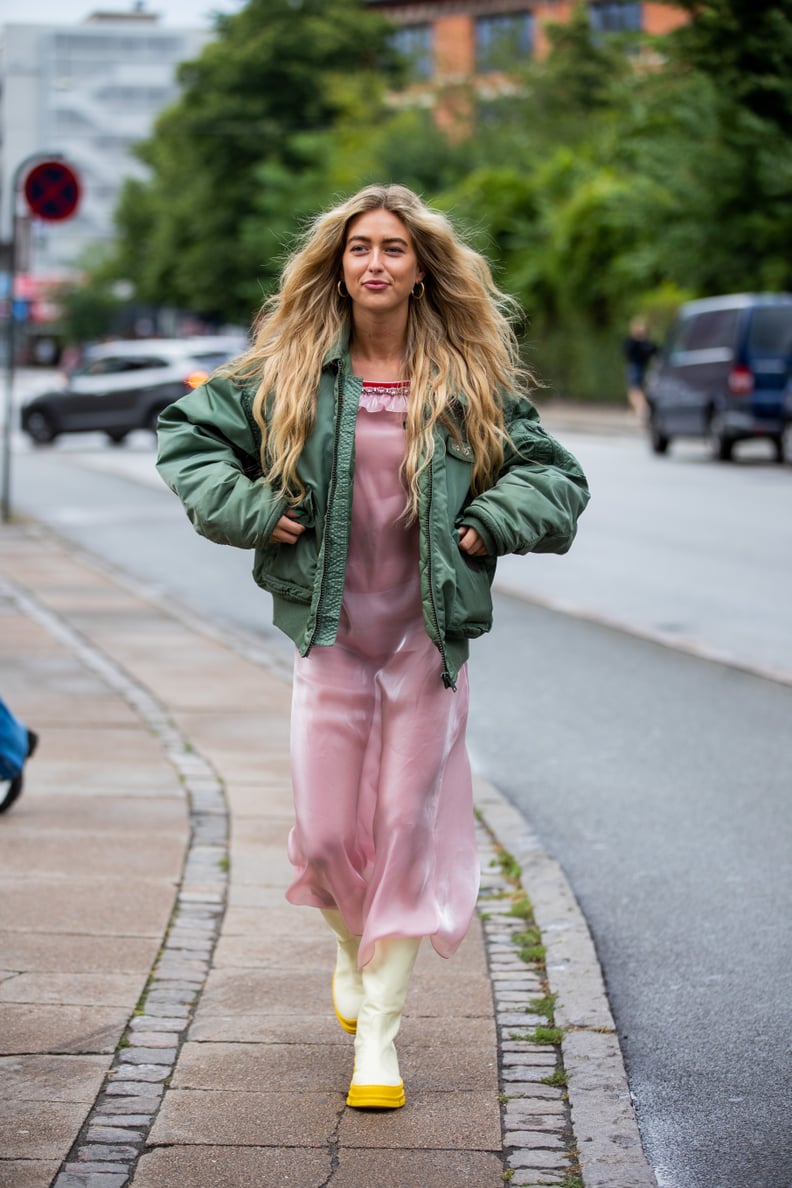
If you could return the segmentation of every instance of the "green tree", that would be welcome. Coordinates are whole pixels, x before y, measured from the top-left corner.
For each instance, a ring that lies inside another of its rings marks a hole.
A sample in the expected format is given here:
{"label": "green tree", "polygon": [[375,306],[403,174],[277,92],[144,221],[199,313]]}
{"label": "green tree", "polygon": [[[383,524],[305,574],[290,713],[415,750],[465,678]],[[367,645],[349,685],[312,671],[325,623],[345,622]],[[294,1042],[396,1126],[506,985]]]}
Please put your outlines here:
{"label": "green tree", "polygon": [[788,83],[792,74],[792,0],[775,0],[774,4],[753,0],[675,0],[674,6],[688,10],[691,20],[667,38],[667,49],[677,61],[712,79],[726,107],[740,107],[758,119],[774,124],[786,135],[792,134],[792,89]]}
{"label": "green tree", "polygon": [[304,134],[329,131],[345,109],[345,89],[365,86],[376,109],[385,78],[396,70],[396,60],[388,48],[388,24],[356,0],[252,0],[236,15],[218,19],[218,37],[206,46],[199,58],[180,67],[181,98],[159,118],[153,136],[139,148],[139,156],[150,168],[150,181],[127,183],[116,217],[125,245],[118,264],[145,301],[165,301],[206,314],[247,319],[259,302],[259,276],[267,271],[267,260],[250,259],[245,228],[257,210],[261,167],[297,172],[306,168]]}

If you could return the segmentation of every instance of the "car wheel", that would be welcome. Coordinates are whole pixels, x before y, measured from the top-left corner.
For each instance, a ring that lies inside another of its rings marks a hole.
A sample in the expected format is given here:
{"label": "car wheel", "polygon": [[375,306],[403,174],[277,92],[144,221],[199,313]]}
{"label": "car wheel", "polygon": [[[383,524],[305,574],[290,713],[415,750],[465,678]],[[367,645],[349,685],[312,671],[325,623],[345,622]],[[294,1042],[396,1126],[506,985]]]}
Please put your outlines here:
{"label": "car wheel", "polygon": [[156,435],[157,431],[159,415],[164,410],[158,407],[149,411],[145,420],[143,427]]}
{"label": "car wheel", "polygon": [[783,435],[775,437],[772,439],[774,450],[774,458],[777,463],[784,463],[786,459],[785,442]]}
{"label": "car wheel", "polygon": [[724,433],[720,416],[714,414],[710,422],[710,439],[713,458],[719,461],[731,461],[734,447],[734,440]]}
{"label": "car wheel", "polygon": [[670,437],[661,430],[655,420],[651,419],[649,427],[650,441],[652,450],[655,454],[662,455],[667,453],[670,443]]}
{"label": "car wheel", "polygon": [[49,414],[42,410],[33,410],[28,414],[23,427],[25,431],[36,444],[49,444],[59,436],[53,420]]}
{"label": "car wheel", "polygon": [[113,445],[119,445],[127,438],[127,431],[107,431],[107,436]]}

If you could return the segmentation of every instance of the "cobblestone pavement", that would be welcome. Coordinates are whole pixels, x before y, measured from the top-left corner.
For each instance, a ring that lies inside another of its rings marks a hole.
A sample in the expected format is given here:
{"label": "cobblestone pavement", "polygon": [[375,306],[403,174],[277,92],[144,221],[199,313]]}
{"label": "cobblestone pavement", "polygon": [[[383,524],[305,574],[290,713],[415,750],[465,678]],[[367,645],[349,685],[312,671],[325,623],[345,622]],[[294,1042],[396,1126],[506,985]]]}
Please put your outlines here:
{"label": "cobblestone pavement", "polygon": [[335,945],[318,914],[285,904],[286,838],[291,814],[287,747],[289,678],[263,650],[163,605],[125,579],[32,525],[0,529],[0,611],[3,696],[42,737],[21,799],[0,822],[0,1188],[183,1188],[320,1188],[453,1188],[502,1184],[637,1188],[655,1184],[643,1157],[613,1025],[588,931],[560,870],[516,810],[486,783],[477,787],[482,879],[479,915],[456,958],[444,963],[425,945],[418,960],[399,1045],[409,1104],[392,1113],[350,1111],[343,1104],[352,1060],[351,1039],[337,1028],[328,1000]]}

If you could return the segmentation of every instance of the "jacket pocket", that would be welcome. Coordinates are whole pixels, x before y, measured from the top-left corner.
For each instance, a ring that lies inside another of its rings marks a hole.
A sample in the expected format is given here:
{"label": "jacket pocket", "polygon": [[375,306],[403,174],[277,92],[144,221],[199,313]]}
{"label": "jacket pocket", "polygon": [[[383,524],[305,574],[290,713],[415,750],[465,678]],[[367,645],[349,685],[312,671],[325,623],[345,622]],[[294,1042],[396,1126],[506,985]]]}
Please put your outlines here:
{"label": "jacket pocket", "polygon": [[459,550],[452,540],[452,559],[453,581],[447,586],[446,613],[446,632],[449,638],[475,638],[489,631],[492,625],[493,613],[491,586],[495,570],[495,559],[490,557],[478,558],[468,557]]}
{"label": "jacket pocket", "polygon": [[270,592],[300,603],[310,603],[317,570],[317,545],[315,529],[309,527],[305,534],[293,545],[274,543],[256,549],[253,571],[253,578],[259,586]]}

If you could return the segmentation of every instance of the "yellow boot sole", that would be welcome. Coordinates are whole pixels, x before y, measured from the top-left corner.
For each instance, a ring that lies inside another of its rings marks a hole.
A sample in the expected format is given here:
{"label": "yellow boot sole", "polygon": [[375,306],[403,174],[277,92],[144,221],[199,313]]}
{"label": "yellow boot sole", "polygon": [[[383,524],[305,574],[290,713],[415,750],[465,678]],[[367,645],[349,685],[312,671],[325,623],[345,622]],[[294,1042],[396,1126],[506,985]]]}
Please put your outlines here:
{"label": "yellow boot sole", "polygon": [[404,1106],[406,1100],[403,1083],[396,1085],[357,1085],[353,1083],[349,1088],[346,1104],[351,1107],[362,1109],[396,1109]]}

